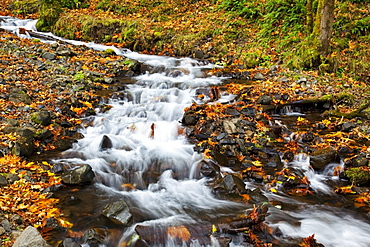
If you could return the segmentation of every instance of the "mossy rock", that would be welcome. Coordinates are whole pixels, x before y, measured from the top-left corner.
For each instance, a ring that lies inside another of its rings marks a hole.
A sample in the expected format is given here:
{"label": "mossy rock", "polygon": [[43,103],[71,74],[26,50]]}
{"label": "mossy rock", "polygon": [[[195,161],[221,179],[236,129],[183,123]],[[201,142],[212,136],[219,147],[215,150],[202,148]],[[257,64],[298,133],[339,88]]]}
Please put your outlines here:
{"label": "mossy rock", "polygon": [[370,170],[367,168],[359,167],[355,167],[357,168],[351,168],[345,171],[345,174],[350,180],[353,184],[358,184],[360,185],[368,183],[370,179]]}

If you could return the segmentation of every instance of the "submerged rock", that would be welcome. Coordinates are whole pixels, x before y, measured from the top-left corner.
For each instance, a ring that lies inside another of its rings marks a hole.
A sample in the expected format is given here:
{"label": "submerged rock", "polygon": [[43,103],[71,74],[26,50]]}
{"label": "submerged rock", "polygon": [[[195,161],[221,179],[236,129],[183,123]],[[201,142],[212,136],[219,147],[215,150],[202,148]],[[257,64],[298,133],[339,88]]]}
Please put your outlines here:
{"label": "submerged rock", "polygon": [[62,175],[61,177],[64,184],[73,185],[82,185],[87,184],[92,182],[95,175],[90,165],[86,164],[79,167],[75,169],[71,170],[70,170]]}

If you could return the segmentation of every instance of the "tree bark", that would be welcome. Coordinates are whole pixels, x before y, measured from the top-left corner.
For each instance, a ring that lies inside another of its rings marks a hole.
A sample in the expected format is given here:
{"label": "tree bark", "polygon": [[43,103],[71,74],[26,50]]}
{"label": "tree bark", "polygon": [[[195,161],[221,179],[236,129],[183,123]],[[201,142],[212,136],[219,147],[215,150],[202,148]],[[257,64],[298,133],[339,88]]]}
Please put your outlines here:
{"label": "tree bark", "polygon": [[[318,14],[320,10],[320,33],[318,37],[320,41],[319,51],[320,55],[324,56],[328,55],[330,43],[331,36],[332,36],[334,12],[334,6],[335,0],[320,0],[321,3],[322,1],[321,9],[318,9]],[[319,6],[320,8],[320,3]]]}

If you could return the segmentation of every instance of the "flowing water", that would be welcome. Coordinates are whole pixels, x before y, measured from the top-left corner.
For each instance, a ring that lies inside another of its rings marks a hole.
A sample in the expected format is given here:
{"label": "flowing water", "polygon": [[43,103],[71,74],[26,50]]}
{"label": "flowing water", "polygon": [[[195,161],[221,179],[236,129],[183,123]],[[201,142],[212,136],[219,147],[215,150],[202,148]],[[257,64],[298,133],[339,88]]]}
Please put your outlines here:
{"label": "flowing water", "polygon": [[[218,240],[210,236],[212,225],[225,223],[229,219],[246,213],[253,205],[218,198],[207,185],[207,179],[199,177],[198,166],[203,157],[193,151],[193,145],[188,142],[184,136],[180,121],[184,112],[184,108],[199,100],[196,96],[196,89],[222,84],[224,78],[206,76],[204,71],[214,66],[188,58],[176,58],[145,55],[95,44],[76,41],[66,41],[78,45],[85,45],[100,50],[112,48],[119,54],[139,61],[154,67],[160,67],[162,72],[141,75],[133,78],[134,83],[126,85],[124,98],[111,100],[112,109],[108,112],[97,115],[90,126],[81,130],[84,137],[62,156],[54,159],[55,163],[64,163],[72,166],[78,164],[90,164],[96,175],[93,185],[85,187],[73,192],[65,191],[60,193],[62,211],[67,219],[74,224],[74,231],[85,231],[92,228],[103,228],[110,232],[109,237],[105,240],[106,246],[118,246],[138,240],[135,228],[147,229],[148,235],[152,235],[152,246],[187,246],[185,242],[180,243],[171,238],[166,229],[173,226],[178,227],[185,226],[197,236],[188,246],[221,246]],[[309,166],[309,157],[303,154],[295,157],[294,161],[284,165],[299,169],[307,176],[316,194],[301,199],[280,193],[273,193],[257,184],[246,182],[246,188],[251,189],[259,188],[274,206],[270,206],[266,222],[274,231],[275,237],[280,240],[281,245],[294,243],[294,238],[308,237],[314,234],[316,239],[325,246],[362,247],[370,246],[370,223],[368,217],[350,208],[351,203],[336,195],[330,185],[339,181],[332,174],[332,169],[340,164],[333,164],[320,175]],[[99,215],[106,204],[116,201],[125,201],[129,206],[134,220],[128,228],[113,224]],[[19,26],[34,31],[35,20],[20,20],[4,17],[0,27],[17,33]],[[226,237],[232,237],[231,246],[244,246],[239,236],[228,236],[225,232]],[[227,102],[233,95],[223,95],[218,101]],[[108,140],[112,141],[109,148],[105,148],[104,143]],[[224,168],[224,175],[233,171]],[[172,71],[177,71],[176,77],[171,76]]]}

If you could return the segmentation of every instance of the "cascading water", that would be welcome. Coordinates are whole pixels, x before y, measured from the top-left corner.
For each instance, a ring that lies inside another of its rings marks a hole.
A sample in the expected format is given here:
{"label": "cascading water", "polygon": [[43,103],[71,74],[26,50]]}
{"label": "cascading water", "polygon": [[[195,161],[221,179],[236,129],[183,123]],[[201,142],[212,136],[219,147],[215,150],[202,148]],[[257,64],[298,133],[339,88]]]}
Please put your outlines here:
{"label": "cascading water", "polygon": [[[186,246],[185,242],[179,243],[168,235],[168,227],[177,227],[186,226],[194,231],[219,223],[223,223],[223,219],[245,213],[253,205],[218,199],[207,185],[207,179],[197,176],[197,167],[203,157],[193,151],[193,145],[187,142],[180,123],[184,108],[199,100],[196,96],[196,88],[222,84],[222,78],[205,76],[203,70],[212,67],[189,58],[175,58],[145,55],[132,52],[124,52],[116,48],[76,41],[65,41],[78,45],[84,45],[100,50],[109,48],[114,49],[116,53],[141,62],[150,66],[160,68],[158,73],[147,73],[134,78],[135,83],[126,86],[124,99],[111,99],[112,109],[107,113],[98,114],[91,125],[81,130],[84,136],[72,149],[65,152],[62,158],[57,158],[55,162],[72,165],[89,164],[96,174],[94,185],[84,193],[92,193],[86,207],[92,207],[88,213],[100,211],[108,202],[125,201],[130,207],[134,223],[128,227],[121,227],[118,236],[106,238],[106,246],[119,246],[137,241],[138,237],[135,228],[150,229],[149,235],[153,235],[152,246]],[[271,228],[276,230],[276,237],[284,244],[290,244],[293,237],[308,237],[315,233],[315,238],[326,246],[354,246],[363,247],[370,246],[370,223],[364,219],[360,219],[352,212],[336,207],[324,205],[328,200],[336,200],[335,195],[326,183],[333,180],[331,172],[326,170],[323,174],[318,174],[309,167],[309,157],[299,154],[294,161],[284,165],[301,171],[310,180],[312,189],[318,194],[323,196],[322,205],[313,204],[311,199],[297,199],[281,193],[271,193],[265,187],[265,196],[271,201],[279,202],[279,207],[270,207],[267,223]],[[23,21],[8,17],[2,17],[1,27],[17,33],[20,27],[28,29],[34,28],[35,21],[28,20]],[[84,222],[83,216],[70,214],[69,217],[80,230],[85,230],[92,226],[109,223],[90,218]],[[209,235],[192,240],[190,246],[219,246],[219,242]],[[234,246],[243,245],[235,236],[230,244]],[[246,188],[253,189],[261,186],[248,182]],[[218,101],[228,101],[227,94]],[[233,170],[224,168],[225,175]]]}

